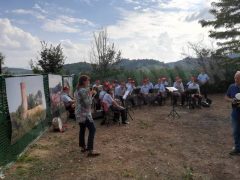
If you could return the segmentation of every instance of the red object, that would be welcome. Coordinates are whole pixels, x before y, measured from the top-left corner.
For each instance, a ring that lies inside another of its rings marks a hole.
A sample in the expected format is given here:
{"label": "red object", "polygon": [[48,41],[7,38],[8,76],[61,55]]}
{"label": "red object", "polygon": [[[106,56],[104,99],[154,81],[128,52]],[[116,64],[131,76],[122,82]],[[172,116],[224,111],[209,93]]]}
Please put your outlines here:
{"label": "red object", "polygon": [[65,90],[69,90],[69,88],[65,86],[63,89],[65,92]]}

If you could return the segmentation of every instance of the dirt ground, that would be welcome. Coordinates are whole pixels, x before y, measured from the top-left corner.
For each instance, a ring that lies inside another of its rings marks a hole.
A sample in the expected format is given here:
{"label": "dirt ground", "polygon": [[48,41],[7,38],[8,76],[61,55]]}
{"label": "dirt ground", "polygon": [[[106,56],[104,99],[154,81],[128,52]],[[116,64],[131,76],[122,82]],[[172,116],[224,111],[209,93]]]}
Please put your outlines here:
{"label": "dirt ground", "polygon": [[240,157],[230,157],[228,154],[233,145],[231,126],[229,117],[231,109],[230,105],[223,101],[223,94],[209,96],[213,101],[211,108],[193,109],[178,107],[177,112],[181,115],[180,119],[172,119],[167,116],[171,109],[170,102],[163,106],[145,106],[141,108],[134,109],[133,113],[134,121],[130,120],[130,125],[121,125],[113,124],[108,127],[99,125],[101,120],[96,120],[97,131],[95,141],[95,149],[101,153],[101,156],[94,158],[88,158],[85,154],[81,153],[78,144],[78,136],[79,126],[74,122],[68,122],[68,128],[66,132],[62,133],[47,132],[34,144],[30,148],[25,155],[20,158],[13,166],[5,172],[6,179],[77,179],[149,179],[153,180],[166,179],[199,179],[234,180],[240,179]]}

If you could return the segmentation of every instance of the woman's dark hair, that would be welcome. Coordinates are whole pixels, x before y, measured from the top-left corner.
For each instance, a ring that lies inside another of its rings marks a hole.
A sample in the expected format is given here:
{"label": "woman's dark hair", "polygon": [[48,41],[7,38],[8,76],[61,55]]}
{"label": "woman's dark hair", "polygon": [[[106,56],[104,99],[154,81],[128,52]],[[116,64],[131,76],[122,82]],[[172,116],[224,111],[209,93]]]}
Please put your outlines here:
{"label": "woman's dark hair", "polygon": [[84,81],[85,82],[90,79],[89,76],[85,75],[81,75],[79,78],[78,85],[78,89],[79,87],[84,85]]}

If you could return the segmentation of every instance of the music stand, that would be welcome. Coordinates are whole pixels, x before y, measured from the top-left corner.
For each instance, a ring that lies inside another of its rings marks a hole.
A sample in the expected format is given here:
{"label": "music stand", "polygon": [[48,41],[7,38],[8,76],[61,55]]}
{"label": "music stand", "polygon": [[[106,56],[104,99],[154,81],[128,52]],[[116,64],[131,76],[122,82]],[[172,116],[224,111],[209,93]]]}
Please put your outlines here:
{"label": "music stand", "polygon": [[174,92],[175,92],[179,90],[174,87],[166,87],[166,88],[171,94],[172,109],[168,115],[169,118],[171,116],[173,120],[175,117],[176,115],[179,119],[180,117],[180,116],[175,109],[175,105],[173,101],[173,96]]}

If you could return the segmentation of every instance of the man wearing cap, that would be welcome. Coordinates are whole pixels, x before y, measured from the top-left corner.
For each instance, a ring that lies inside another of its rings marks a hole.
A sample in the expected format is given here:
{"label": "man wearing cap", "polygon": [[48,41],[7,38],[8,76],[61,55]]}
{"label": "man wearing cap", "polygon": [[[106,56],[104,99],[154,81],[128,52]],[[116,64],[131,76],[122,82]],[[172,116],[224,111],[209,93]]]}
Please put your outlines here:
{"label": "man wearing cap", "polygon": [[191,77],[191,80],[189,84],[188,85],[188,92],[190,92],[190,96],[192,97],[190,97],[193,102],[192,107],[194,108],[196,104],[197,101],[199,103],[197,104],[200,109],[201,107],[201,105],[202,97],[200,93],[200,89],[199,85],[196,81],[196,79],[193,75],[193,77]]}
{"label": "man wearing cap", "polygon": [[61,95],[61,100],[64,104],[65,108],[69,113],[69,118],[75,119],[75,102],[74,100],[69,94],[70,91],[68,87],[64,87],[62,92]]}
{"label": "man wearing cap", "polygon": [[104,82],[103,85],[103,89],[100,91],[99,98],[101,102],[105,93],[106,95],[106,92],[108,88],[108,86],[111,84],[108,82]]}
{"label": "man wearing cap", "polygon": [[120,85],[115,88],[115,92],[114,95],[115,93],[115,98],[119,99],[119,101],[120,99],[123,105],[123,96],[126,90],[125,83],[123,80]]}
{"label": "man wearing cap", "polygon": [[166,97],[166,91],[165,87],[163,83],[163,81],[160,77],[158,80],[158,82],[154,87],[154,89],[158,89],[158,93],[154,100],[155,101],[156,99],[160,106],[161,105],[162,105],[163,98],[164,100]]}
{"label": "man wearing cap", "polygon": [[176,79],[173,85],[173,87],[174,87],[179,91],[175,92],[174,93],[174,97],[173,95],[174,99],[174,103],[176,104],[177,102],[177,98],[180,97],[181,97],[181,105],[183,106],[185,102],[185,94],[184,87],[182,81],[183,80],[179,77],[176,77]]}
{"label": "man wearing cap", "polygon": [[228,102],[232,103],[232,110],[231,117],[232,121],[233,135],[235,147],[234,148],[229,154],[232,155],[240,155],[240,107],[237,106],[237,101],[238,103],[240,99],[236,99],[236,94],[240,93],[240,71],[237,71],[234,77],[235,81],[235,83],[230,85],[225,96],[225,98]]}
{"label": "man wearing cap", "polygon": [[153,82],[150,82],[149,78],[145,79],[147,80],[147,85],[149,89],[149,90],[154,88],[153,84],[151,83]]}
{"label": "man wearing cap", "polygon": [[[121,114],[122,124],[128,124],[127,120],[127,116],[126,109],[117,103],[111,95],[112,86],[110,84],[107,88],[107,90],[103,97],[103,98],[102,102],[106,104],[108,110],[110,107],[112,111],[115,112],[119,112]],[[118,114],[114,113],[115,117],[120,118],[116,116]],[[104,120],[103,122],[100,124],[104,124]]]}

